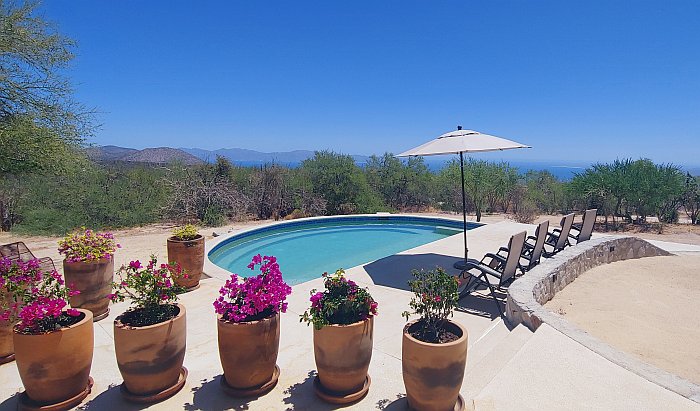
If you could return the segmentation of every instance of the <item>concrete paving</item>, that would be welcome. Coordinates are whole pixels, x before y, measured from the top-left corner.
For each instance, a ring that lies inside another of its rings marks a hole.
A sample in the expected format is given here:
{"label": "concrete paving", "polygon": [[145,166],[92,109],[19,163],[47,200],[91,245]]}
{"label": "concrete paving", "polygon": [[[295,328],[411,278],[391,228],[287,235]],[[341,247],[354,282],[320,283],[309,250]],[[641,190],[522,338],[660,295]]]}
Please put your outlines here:
{"label": "concrete paving", "polygon": [[[503,410],[538,409],[548,410],[585,408],[600,409],[700,409],[700,405],[652,384],[596,355],[557,331],[543,326],[534,335],[522,325],[511,331],[500,318],[493,300],[485,294],[476,293],[461,300],[453,319],[464,325],[469,334],[467,370],[461,392],[470,408]],[[112,323],[115,317],[128,308],[127,302],[112,305],[109,317],[95,324],[95,348],[91,376],[96,380],[92,392],[79,408],[97,410],[134,410],[146,408],[156,410],[331,410],[339,407],[323,403],[315,396],[312,385],[315,374],[311,327],[299,322],[299,315],[308,308],[310,290],[323,287],[321,278],[294,286],[287,313],[282,315],[280,350],[277,362],[281,370],[279,381],[271,392],[258,398],[238,399],[226,396],[219,385],[222,374],[218,353],[215,315],[212,304],[225,278],[216,275],[202,281],[199,289],[183,295],[181,301],[187,308],[188,330],[185,364],[190,374],[183,389],[171,398],[149,406],[130,404],[121,397],[118,386],[122,383],[114,355]],[[346,409],[405,410],[407,406],[401,372],[401,336],[405,321],[401,316],[412,296],[407,285],[412,269],[432,269],[436,264],[457,275],[451,264],[464,254],[462,235],[456,235],[346,271],[347,277],[367,287],[379,305],[379,314],[376,318],[373,356],[369,371],[372,383],[367,396]],[[502,221],[469,231],[469,257],[477,258],[506,244],[511,235],[524,229],[533,235],[535,226]],[[0,410],[15,410],[22,386],[15,363],[0,365]]]}

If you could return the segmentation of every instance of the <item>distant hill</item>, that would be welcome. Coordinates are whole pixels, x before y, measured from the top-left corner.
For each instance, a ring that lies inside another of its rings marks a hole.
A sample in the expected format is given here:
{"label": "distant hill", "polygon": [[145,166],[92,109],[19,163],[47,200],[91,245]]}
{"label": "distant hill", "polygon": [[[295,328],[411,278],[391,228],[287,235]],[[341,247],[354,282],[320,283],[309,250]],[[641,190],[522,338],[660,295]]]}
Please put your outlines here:
{"label": "distant hill", "polygon": [[205,162],[197,157],[182,150],[167,147],[151,148],[140,150],[129,148],[125,148],[109,145],[111,146],[92,147],[87,149],[89,157],[93,160],[98,161],[117,161],[136,162],[166,164],[176,161],[181,161],[186,165],[191,165],[202,164]]}
{"label": "distant hill", "polygon": [[[254,161],[261,162],[292,163],[299,163],[306,159],[313,157],[315,152],[307,150],[296,150],[288,152],[275,152],[265,153],[252,150],[235,148],[229,149],[206,150],[195,148],[181,148],[179,149],[197,157],[202,160],[209,162],[215,162],[217,155],[224,157],[233,162],[250,162]],[[357,155],[351,155],[357,163],[364,163],[368,158],[367,156]]]}

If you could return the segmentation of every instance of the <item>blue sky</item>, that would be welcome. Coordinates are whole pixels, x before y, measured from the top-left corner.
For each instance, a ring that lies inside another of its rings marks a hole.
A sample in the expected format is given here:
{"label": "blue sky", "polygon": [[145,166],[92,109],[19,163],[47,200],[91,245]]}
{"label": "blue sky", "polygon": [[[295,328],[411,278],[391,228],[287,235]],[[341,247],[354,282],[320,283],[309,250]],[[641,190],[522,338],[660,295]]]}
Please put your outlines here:
{"label": "blue sky", "polygon": [[77,100],[100,109],[103,126],[91,143],[138,148],[158,147],[243,148],[266,152],[328,149],[345,153],[366,155],[405,151],[460,126],[531,145],[532,149],[480,155],[488,159],[592,162],[641,157],[687,166],[700,164],[700,1],[452,1],[430,2],[394,1],[118,1],[46,0],[40,9],[46,19],[59,23],[61,31],[79,41],[78,57],[71,75],[77,85]]}

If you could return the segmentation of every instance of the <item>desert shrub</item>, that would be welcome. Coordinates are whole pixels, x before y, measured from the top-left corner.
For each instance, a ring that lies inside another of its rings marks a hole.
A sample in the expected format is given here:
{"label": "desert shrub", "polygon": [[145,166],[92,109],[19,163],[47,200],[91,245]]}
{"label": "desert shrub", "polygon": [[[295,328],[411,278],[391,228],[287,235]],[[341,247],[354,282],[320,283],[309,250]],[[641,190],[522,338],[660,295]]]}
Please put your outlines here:
{"label": "desert shrub", "polygon": [[530,224],[534,222],[538,218],[537,208],[532,202],[528,201],[524,201],[515,211],[513,215],[514,220],[519,223]]}

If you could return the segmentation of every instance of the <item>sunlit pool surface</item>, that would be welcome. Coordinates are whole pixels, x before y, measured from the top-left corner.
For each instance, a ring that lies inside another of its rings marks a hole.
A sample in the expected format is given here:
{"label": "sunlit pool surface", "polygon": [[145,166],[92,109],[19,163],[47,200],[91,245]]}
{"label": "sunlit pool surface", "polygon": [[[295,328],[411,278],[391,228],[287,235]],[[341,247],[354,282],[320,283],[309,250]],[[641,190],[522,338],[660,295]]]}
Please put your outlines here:
{"label": "sunlit pool surface", "polygon": [[345,269],[360,265],[453,235],[461,233],[462,222],[435,218],[403,217],[393,216],[391,217],[341,217],[315,220],[297,221],[264,228],[233,236],[223,241],[210,251],[208,257],[214,264],[230,272],[244,276],[257,275],[260,271],[251,271],[247,266],[255,254],[276,256],[285,281],[292,286],[318,277],[324,272],[333,272],[340,267]]}

